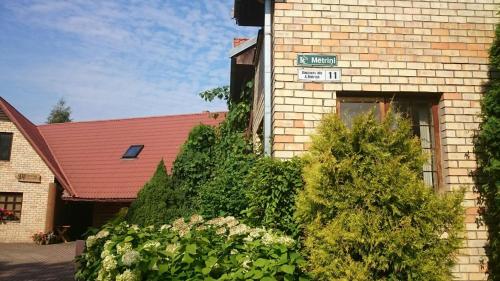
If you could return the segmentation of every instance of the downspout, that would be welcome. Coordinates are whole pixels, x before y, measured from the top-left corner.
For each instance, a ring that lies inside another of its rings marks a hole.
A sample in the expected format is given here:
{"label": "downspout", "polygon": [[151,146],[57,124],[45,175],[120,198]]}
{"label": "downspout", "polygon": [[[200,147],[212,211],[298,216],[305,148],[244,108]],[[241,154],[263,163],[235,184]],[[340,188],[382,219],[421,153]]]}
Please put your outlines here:
{"label": "downspout", "polygon": [[264,6],[265,4],[264,29],[264,154],[270,156],[271,156],[272,152],[271,133],[272,135],[272,108],[271,104],[272,100],[272,88],[271,90],[272,85],[271,81],[272,77],[271,60],[271,54],[272,50],[271,45],[271,20],[272,4],[272,0],[265,0]]}

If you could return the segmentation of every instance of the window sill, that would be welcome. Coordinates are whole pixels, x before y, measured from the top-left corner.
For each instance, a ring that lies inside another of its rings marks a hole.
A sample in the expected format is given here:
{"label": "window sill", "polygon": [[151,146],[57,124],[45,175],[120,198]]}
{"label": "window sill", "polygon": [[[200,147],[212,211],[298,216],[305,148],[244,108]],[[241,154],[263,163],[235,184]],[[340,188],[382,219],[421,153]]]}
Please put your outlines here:
{"label": "window sill", "polygon": [[1,221],[0,226],[2,225],[9,224],[20,224],[20,220],[16,221],[8,221],[2,222]]}

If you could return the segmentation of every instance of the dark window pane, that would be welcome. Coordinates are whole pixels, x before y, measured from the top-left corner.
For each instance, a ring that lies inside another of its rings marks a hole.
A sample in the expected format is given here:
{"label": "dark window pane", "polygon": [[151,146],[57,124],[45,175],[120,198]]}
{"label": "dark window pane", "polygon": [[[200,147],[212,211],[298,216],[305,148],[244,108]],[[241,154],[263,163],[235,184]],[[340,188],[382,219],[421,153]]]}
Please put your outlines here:
{"label": "dark window pane", "polygon": [[372,101],[360,101],[362,102],[346,101],[347,102],[341,101],[340,104],[340,114],[341,120],[347,125],[345,126],[351,127],[354,119],[358,116],[362,114],[368,114],[373,110],[377,119],[380,119],[381,114],[380,109],[379,103],[374,100]]}
{"label": "dark window pane", "polygon": [[397,113],[402,115],[411,122],[414,135],[419,137],[423,151],[428,155],[429,159],[423,166],[423,176],[424,182],[428,185],[436,187],[436,171],[434,143],[434,129],[431,109],[433,103],[414,100],[396,100],[392,102]]}
{"label": "dark window pane", "polygon": [[7,218],[7,219],[16,221],[20,220],[22,208],[22,199],[23,195],[22,193],[2,192],[4,193],[0,193],[0,208],[4,209],[13,213],[14,217]]}
{"label": "dark window pane", "polygon": [[123,158],[136,158],[142,150],[144,147],[144,145],[133,145],[128,148],[128,149],[122,157]]}
{"label": "dark window pane", "polygon": [[11,133],[0,133],[0,160],[9,161],[10,159],[12,144],[13,134]]}

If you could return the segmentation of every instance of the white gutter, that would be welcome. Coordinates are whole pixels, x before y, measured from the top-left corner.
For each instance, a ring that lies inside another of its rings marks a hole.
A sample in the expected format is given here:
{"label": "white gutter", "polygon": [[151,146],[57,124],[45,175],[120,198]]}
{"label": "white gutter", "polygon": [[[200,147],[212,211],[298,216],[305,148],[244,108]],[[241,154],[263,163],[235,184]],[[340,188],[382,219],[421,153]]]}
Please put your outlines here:
{"label": "white gutter", "polygon": [[271,20],[272,0],[265,0],[264,35],[264,154],[270,156],[271,156],[272,150],[271,136],[272,132],[272,109],[271,105],[272,97],[272,88],[271,90],[272,85],[271,81],[272,77],[271,60]]}

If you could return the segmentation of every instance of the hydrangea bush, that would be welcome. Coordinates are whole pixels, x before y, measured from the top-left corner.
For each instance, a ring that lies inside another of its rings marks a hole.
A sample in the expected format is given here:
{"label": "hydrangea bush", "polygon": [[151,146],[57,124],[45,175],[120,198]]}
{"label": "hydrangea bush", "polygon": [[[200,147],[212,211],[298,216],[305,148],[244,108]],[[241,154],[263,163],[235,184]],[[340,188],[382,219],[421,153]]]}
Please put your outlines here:
{"label": "hydrangea bush", "polygon": [[305,262],[297,250],[295,240],[271,230],[260,228],[251,228],[232,217],[221,217],[206,221],[199,215],[194,215],[187,221],[182,219],[175,220],[171,225],[140,227],[124,222],[106,225],[97,233],[87,238],[85,252],[77,259],[79,269],[76,275],[76,280],[115,280],[119,281],[154,280],[308,280],[302,269]]}

